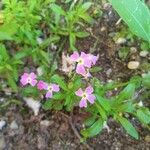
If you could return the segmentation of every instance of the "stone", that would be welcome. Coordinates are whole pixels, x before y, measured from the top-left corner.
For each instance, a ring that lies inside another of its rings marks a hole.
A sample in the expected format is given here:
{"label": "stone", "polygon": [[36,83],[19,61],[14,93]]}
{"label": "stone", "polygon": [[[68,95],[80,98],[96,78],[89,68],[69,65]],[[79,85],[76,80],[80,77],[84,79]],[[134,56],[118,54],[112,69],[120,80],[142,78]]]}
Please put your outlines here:
{"label": "stone", "polygon": [[2,120],[0,122],[0,129],[1,131],[6,124],[6,121]]}
{"label": "stone", "polygon": [[126,43],[126,39],[124,38],[120,38],[122,37],[118,38],[118,41],[117,39],[116,44],[118,44],[118,45]]}
{"label": "stone", "polygon": [[149,52],[147,51],[141,51],[140,54],[141,57],[146,57],[147,56]]}
{"label": "stone", "polygon": [[138,68],[140,64],[138,61],[130,61],[127,66],[129,69],[133,70]]}
{"label": "stone", "polygon": [[18,125],[16,121],[15,120],[11,122],[10,127],[13,131],[14,130],[18,129]]}
{"label": "stone", "polygon": [[131,46],[130,51],[132,54],[137,52],[137,48],[136,47],[132,47]]}
{"label": "stone", "polygon": [[29,98],[25,97],[24,99],[28,107],[32,109],[34,113],[35,116],[37,116],[39,112],[40,106],[41,108],[41,103],[39,101],[32,99],[34,98],[28,97]]}
{"label": "stone", "polygon": [[53,124],[55,122],[47,120],[42,120],[40,123],[41,126],[43,126],[47,127]]}

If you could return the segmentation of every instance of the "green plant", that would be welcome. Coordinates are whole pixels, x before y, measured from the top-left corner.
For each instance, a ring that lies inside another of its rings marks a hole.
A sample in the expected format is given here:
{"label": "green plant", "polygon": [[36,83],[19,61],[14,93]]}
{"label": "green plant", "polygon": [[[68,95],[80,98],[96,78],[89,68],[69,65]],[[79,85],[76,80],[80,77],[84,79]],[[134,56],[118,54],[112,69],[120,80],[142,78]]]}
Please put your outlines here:
{"label": "green plant", "polygon": [[51,9],[53,13],[51,14],[54,15],[54,19],[52,20],[55,20],[50,23],[50,29],[52,32],[53,33],[57,35],[65,36],[69,37],[69,41],[71,50],[77,50],[75,47],[76,38],[83,38],[88,36],[90,34],[87,32],[83,32],[82,29],[85,28],[84,22],[91,23],[93,19],[88,15],[87,10],[91,7],[92,3],[90,2],[82,3],[82,1],[81,0],[77,3],[76,1],[76,3],[72,2],[72,4],[67,11],[63,11],[65,10],[60,6],[55,3],[52,3],[50,6]]}
{"label": "green plant", "polygon": [[143,1],[139,0],[110,0],[111,3],[113,7],[119,14],[122,18],[128,25],[134,34],[135,34],[141,38],[142,38],[147,41],[150,42],[150,27],[149,29],[150,23],[150,11],[149,9]]}
{"label": "green plant", "polygon": [[9,86],[11,86],[14,91],[17,91],[18,87],[17,89],[17,85],[16,83],[18,80],[19,75],[18,74],[18,66],[23,64],[23,62],[22,61],[15,58],[12,57],[14,56],[10,56],[10,55],[3,44],[0,44],[0,77],[5,78],[7,79]]}

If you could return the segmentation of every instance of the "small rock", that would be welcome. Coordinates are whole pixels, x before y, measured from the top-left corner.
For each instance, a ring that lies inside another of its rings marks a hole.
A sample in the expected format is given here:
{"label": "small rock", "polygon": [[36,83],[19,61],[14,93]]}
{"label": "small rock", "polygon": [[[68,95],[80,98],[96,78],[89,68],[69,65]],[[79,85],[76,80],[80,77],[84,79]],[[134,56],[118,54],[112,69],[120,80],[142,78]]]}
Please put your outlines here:
{"label": "small rock", "polygon": [[47,127],[53,124],[55,122],[47,120],[42,120],[40,123],[41,126],[46,126]]}
{"label": "small rock", "polygon": [[106,27],[102,26],[104,27],[101,27],[100,31],[102,32],[106,31]]}
{"label": "small rock", "polygon": [[136,47],[132,47],[131,46],[130,51],[132,54],[137,52],[137,48]]}
{"label": "small rock", "polygon": [[145,141],[149,143],[150,143],[150,135],[148,135],[145,137]]}
{"label": "small rock", "polygon": [[141,57],[146,57],[147,56],[149,52],[147,51],[141,51],[140,54]]}
{"label": "small rock", "polygon": [[37,70],[38,76],[42,76],[44,72],[43,73],[43,68],[42,67],[38,67]]}
{"label": "small rock", "polygon": [[143,102],[141,100],[138,104],[139,107],[143,107]]}
{"label": "small rock", "polygon": [[43,43],[43,39],[38,37],[37,39],[36,39],[38,44],[41,45]]}
{"label": "small rock", "polygon": [[13,131],[14,130],[18,129],[18,125],[16,121],[15,120],[11,122],[10,127]]}
{"label": "small rock", "polygon": [[33,111],[35,116],[37,116],[40,108],[41,107],[41,103],[39,101],[35,100],[32,98],[24,98],[25,101],[29,108],[30,107]]}
{"label": "small rock", "polygon": [[0,137],[0,150],[1,150],[5,149],[6,145],[5,139],[1,134]]}
{"label": "small rock", "polygon": [[117,39],[116,44],[118,44],[118,45],[126,43],[126,39],[124,38],[120,38],[122,37],[118,38],[118,41]]}
{"label": "small rock", "polygon": [[1,131],[6,124],[6,121],[2,120],[0,122],[0,129]]}
{"label": "small rock", "polygon": [[51,49],[54,50],[58,49],[57,48],[57,47],[53,42],[51,45]]}
{"label": "small rock", "polygon": [[112,69],[111,68],[106,71],[106,75],[109,77],[112,72]]}
{"label": "small rock", "polygon": [[129,69],[137,69],[139,67],[140,63],[137,61],[130,61],[127,66],[128,66]]}

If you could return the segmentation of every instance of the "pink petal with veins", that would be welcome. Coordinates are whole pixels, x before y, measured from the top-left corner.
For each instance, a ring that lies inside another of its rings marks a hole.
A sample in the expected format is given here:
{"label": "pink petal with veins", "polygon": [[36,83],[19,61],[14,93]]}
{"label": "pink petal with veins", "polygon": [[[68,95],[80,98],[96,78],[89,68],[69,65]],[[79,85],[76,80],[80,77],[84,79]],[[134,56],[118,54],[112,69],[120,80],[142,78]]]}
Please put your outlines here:
{"label": "pink petal with veins", "polygon": [[92,94],[93,92],[93,87],[92,86],[88,86],[85,90],[86,93],[88,94]]}
{"label": "pink petal with veins", "polygon": [[59,85],[55,84],[51,84],[52,90],[53,91],[57,92],[60,91]]}
{"label": "pink petal with veins", "polygon": [[77,61],[79,57],[79,53],[78,52],[74,52],[70,57],[71,60],[73,61]]}
{"label": "pink petal with veins", "polygon": [[79,89],[75,92],[76,95],[81,97],[83,93],[83,90],[81,88]]}
{"label": "pink petal with veins", "polygon": [[87,103],[86,99],[84,99],[82,98],[79,104],[79,106],[80,108],[85,107],[87,107]]}
{"label": "pink petal with veins", "polygon": [[91,94],[87,96],[87,100],[92,104],[93,104],[96,98],[93,94]]}

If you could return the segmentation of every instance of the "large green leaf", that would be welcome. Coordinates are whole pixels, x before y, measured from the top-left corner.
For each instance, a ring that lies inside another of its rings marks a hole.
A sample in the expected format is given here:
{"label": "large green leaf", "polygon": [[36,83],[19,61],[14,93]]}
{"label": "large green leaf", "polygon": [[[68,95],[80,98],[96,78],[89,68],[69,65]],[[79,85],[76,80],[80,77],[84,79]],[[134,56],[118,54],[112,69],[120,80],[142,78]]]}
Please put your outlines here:
{"label": "large green leaf", "polygon": [[124,128],[127,132],[129,134],[136,139],[138,139],[138,133],[131,123],[125,118],[120,116],[117,117],[119,121]]}
{"label": "large green leaf", "polygon": [[149,9],[146,5],[145,3],[140,0],[110,0],[111,3],[114,8],[125,22],[126,22],[132,31],[138,36],[149,42],[150,42],[150,13]]}
{"label": "large green leaf", "polygon": [[87,137],[91,137],[97,135],[103,128],[103,121],[100,119],[98,119],[91,127],[85,130],[82,130],[81,133],[83,136],[87,138]]}
{"label": "large green leaf", "polygon": [[138,110],[137,111],[137,116],[141,122],[146,123],[144,124],[149,124],[150,122],[150,115],[148,115],[144,109],[142,109],[144,110],[140,109]]}

